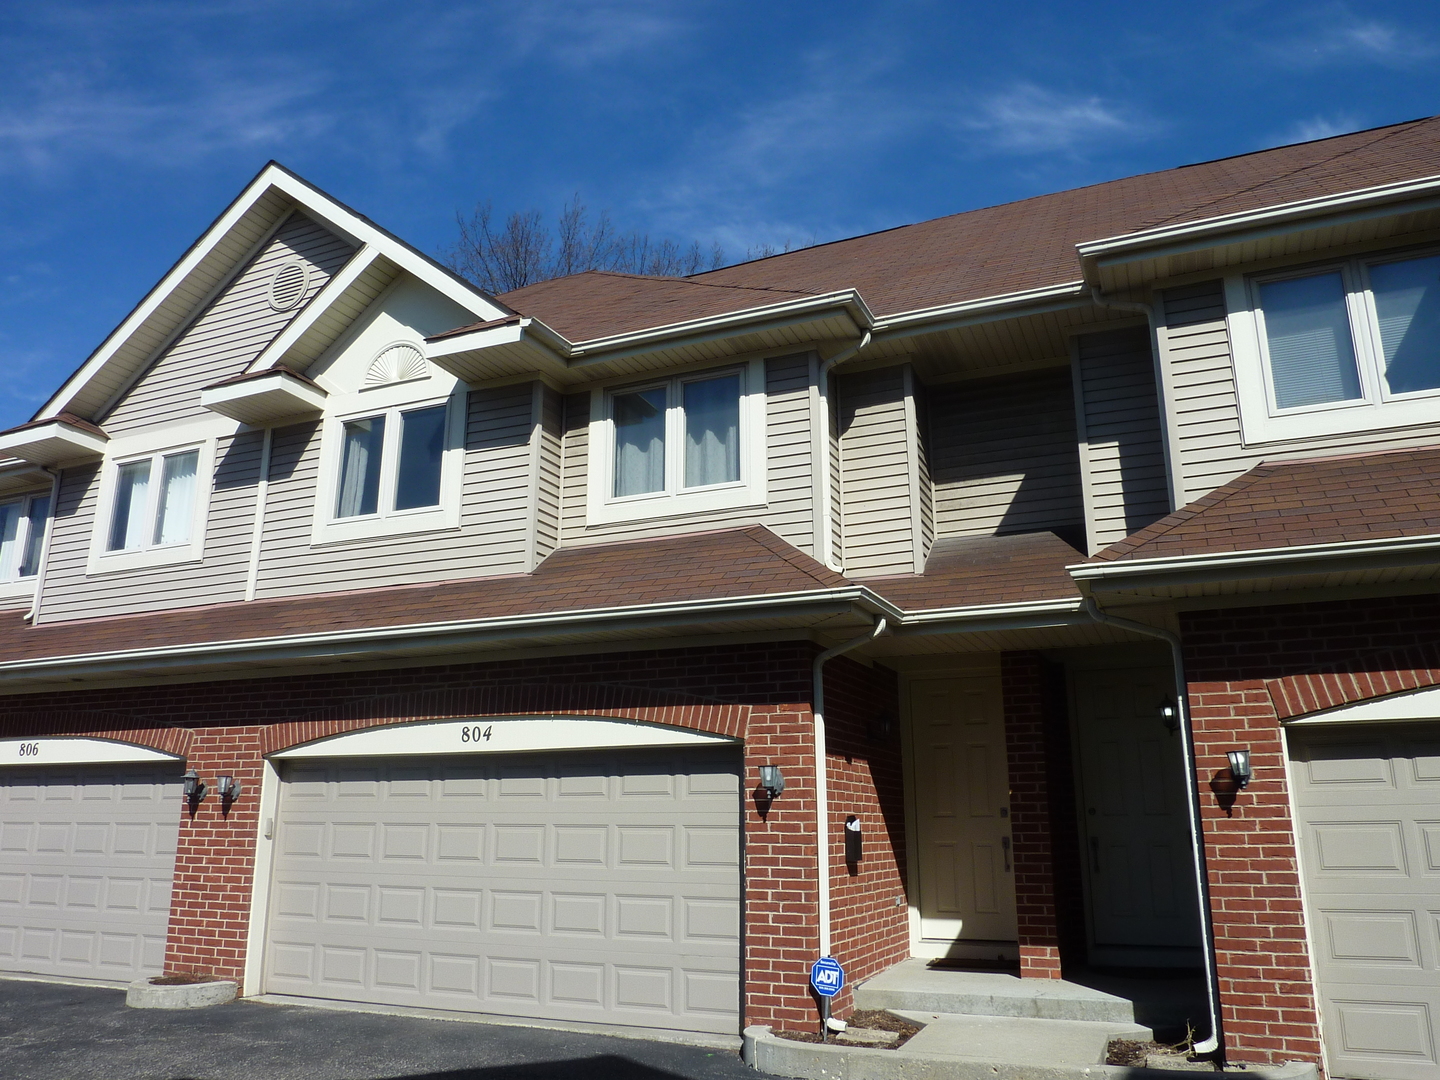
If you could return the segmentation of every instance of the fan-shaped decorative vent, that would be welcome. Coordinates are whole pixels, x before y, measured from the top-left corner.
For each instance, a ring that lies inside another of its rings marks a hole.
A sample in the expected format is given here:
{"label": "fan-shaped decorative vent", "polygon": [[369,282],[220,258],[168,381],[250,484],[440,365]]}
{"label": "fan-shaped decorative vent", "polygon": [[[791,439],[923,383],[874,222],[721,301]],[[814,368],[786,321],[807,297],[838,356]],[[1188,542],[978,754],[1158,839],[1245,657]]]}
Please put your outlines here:
{"label": "fan-shaped decorative vent", "polygon": [[429,373],[427,363],[418,347],[409,343],[397,343],[388,346],[380,351],[371,363],[364,378],[364,386],[374,386],[426,377]]}
{"label": "fan-shaped decorative vent", "polygon": [[294,308],[305,295],[309,284],[309,271],[303,263],[289,262],[277,268],[270,280],[268,294],[269,305],[276,311],[285,311]]}

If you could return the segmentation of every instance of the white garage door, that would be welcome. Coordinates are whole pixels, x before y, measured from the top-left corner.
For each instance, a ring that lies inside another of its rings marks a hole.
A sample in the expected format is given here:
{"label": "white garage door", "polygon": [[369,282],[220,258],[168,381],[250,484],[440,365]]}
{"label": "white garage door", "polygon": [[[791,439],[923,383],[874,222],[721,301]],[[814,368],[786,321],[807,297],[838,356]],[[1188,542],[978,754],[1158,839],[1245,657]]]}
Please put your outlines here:
{"label": "white garage door", "polygon": [[1329,1075],[1390,1080],[1440,1080],[1440,867],[1440,727],[1374,725],[1366,729],[1291,731],[1309,921],[1316,957]]}
{"label": "white garage door", "polygon": [[0,769],[0,971],[125,982],[160,971],[163,965],[173,871],[182,803],[179,763],[158,766],[138,765]]}
{"label": "white garage door", "polygon": [[657,750],[430,758],[292,762],[284,769],[269,914],[265,985],[268,993],[725,1033],[738,1031],[740,898],[738,754],[732,750]]}

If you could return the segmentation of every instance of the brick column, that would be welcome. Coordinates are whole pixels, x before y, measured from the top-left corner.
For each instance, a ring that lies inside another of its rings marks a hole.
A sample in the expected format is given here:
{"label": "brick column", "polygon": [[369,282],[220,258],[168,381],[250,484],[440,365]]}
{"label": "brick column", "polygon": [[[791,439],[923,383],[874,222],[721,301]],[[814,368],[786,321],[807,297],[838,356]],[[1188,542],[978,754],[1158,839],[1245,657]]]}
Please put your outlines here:
{"label": "brick column", "polygon": [[1011,829],[1021,977],[1035,978],[1061,978],[1061,965],[1052,861],[1051,827],[1046,776],[1044,707],[1045,703],[1043,658],[1033,652],[1005,652],[1001,658],[1002,691],[1010,788]]}

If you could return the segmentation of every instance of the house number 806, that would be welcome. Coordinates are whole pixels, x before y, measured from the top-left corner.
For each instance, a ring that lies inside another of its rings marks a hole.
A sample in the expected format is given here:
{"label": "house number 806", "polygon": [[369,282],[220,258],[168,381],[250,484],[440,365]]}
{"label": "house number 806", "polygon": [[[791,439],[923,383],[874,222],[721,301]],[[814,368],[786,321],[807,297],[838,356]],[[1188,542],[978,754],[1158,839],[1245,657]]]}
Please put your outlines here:
{"label": "house number 806", "polygon": [[461,739],[462,743],[489,741],[492,735],[492,727],[468,726],[461,727]]}
{"label": "house number 806", "polygon": [[40,748],[39,743],[20,743],[18,750],[18,757],[34,757],[38,756]]}

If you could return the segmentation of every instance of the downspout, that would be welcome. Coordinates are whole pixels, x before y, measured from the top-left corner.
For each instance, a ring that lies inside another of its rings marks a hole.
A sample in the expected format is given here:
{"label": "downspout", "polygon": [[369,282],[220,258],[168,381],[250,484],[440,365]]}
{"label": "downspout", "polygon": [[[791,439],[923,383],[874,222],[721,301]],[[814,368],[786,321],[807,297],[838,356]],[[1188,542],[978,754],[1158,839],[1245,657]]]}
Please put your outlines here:
{"label": "downspout", "polygon": [[1176,705],[1186,782],[1187,807],[1191,836],[1194,875],[1197,889],[1202,937],[1202,952],[1211,1025],[1211,1036],[1193,1046],[1197,1054],[1218,1053],[1219,1063],[1224,1064],[1223,1029],[1215,951],[1214,929],[1211,911],[1198,780],[1195,770],[1195,757],[1182,648],[1179,636],[1165,629],[1107,614],[1101,610],[1093,597],[1085,596],[1085,607],[1090,616],[1098,622],[1131,632],[1163,640],[1170,645],[1174,675]]}
{"label": "downspout", "polygon": [[1158,334],[1158,319],[1153,305],[1139,301],[1114,299],[1105,296],[1098,285],[1091,285],[1091,297],[1095,305],[1125,311],[1137,312],[1146,315],[1149,331],[1157,399],[1157,407],[1164,460],[1166,469],[1169,508],[1172,513],[1183,504],[1177,468],[1177,456],[1172,447],[1172,436]]}
{"label": "downspout", "polygon": [[831,897],[828,818],[828,761],[826,754],[825,708],[823,678],[824,665],[830,660],[874,640],[886,631],[888,625],[885,617],[879,615],[870,631],[849,641],[824,651],[815,657],[812,667],[812,707],[814,726],[815,779],[816,789],[816,837],[817,841],[819,953],[823,957],[831,956]]}
{"label": "downspout", "polygon": [[37,620],[41,605],[55,522],[57,515],[61,474],[59,470],[46,467],[44,471],[50,473],[52,480],[48,518],[44,524],[45,532],[42,543],[39,565],[37,569],[35,591],[30,608],[23,617],[23,621],[33,624]]}
{"label": "downspout", "polygon": [[833,494],[831,487],[830,397],[828,389],[829,374],[838,365],[849,360],[869,346],[872,336],[871,331],[865,330],[858,342],[821,363],[818,368],[817,385],[823,429],[820,434],[823,453],[820,472],[821,488],[821,504],[819,517],[822,527],[821,543],[817,545],[822,556],[821,560],[829,569],[842,572],[842,562],[835,556],[831,520]]}
{"label": "downspout", "polygon": [[257,483],[256,505],[244,597],[245,601],[254,601],[257,592],[268,498],[269,475],[273,441],[273,428],[267,426],[264,430]]}

